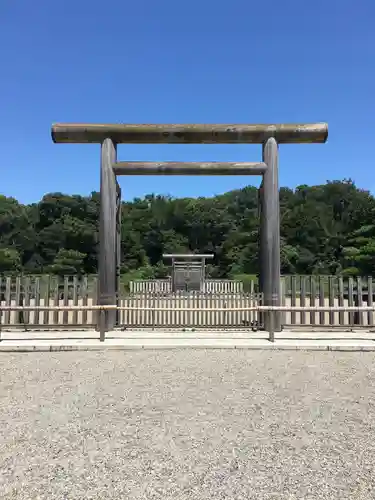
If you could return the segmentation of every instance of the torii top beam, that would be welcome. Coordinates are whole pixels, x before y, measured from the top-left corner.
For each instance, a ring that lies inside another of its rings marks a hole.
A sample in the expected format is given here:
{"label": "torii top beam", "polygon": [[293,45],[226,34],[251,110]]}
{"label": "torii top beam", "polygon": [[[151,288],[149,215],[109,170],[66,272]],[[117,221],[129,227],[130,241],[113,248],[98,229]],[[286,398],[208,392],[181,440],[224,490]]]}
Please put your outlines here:
{"label": "torii top beam", "polygon": [[274,137],[278,143],[325,143],[328,136],[328,123],[298,124],[93,124],[71,123],[57,123],[52,125],[51,135],[54,143],[101,143],[108,138],[115,143],[151,144],[162,143],[174,143],[185,144],[242,143],[263,144],[269,137]]}

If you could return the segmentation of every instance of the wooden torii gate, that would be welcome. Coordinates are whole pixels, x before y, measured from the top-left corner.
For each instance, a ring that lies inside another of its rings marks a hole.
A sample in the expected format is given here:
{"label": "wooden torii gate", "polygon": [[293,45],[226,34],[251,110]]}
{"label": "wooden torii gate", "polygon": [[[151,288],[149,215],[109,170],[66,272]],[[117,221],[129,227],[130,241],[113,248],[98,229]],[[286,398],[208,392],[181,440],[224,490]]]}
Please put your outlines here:
{"label": "wooden torii gate", "polygon": [[[120,211],[121,191],[115,178],[119,175],[262,175],[260,226],[260,282],[264,305],[280,306],[280,239],[278,145],[288,143],[324,143],[328,136],[328,127],[327,123],[301,124],[84,124],[80,123],[70,124],[59,123],[52,125],[52,138],[55,143],[101,143],[99,258],[99,303],[113,305],[119,302],[118,290],[120,257]],[[117,147],[119,143],[147,144],[152,143],[207,144],[220,143],[235,144],[239,143],[262,144],[262,162],[228,162],[117,162]],[[116,311],[107,311],[105,330],[111,330],[116,323]],[[281,331],[281,315],[277,312],[274,316],[273,331]],[[270,326],[271,314],[264,313],[264,326],[267,331]]]}

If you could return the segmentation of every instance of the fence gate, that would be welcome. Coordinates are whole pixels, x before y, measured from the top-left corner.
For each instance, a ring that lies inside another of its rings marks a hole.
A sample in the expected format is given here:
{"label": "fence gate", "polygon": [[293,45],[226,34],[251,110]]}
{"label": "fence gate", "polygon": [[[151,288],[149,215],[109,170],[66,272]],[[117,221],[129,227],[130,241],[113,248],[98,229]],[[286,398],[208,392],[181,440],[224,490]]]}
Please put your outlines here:
{"label": "fence gate", "polygon": [[188,292],[193,291],[201,291],[203,283],[203,274],[201,265],[196,265],[189,263],[175,263],[173,268],[172,281],[172,285],[173,291],[184,291]]}
{"label": "fence gate", "polygon": [[163,259],[172,259],[172,292],[184,291],[187,292],[202,292],[204,287],[205,275],[206,259],[211,259],[215,256],[212,254],[163,254]]}

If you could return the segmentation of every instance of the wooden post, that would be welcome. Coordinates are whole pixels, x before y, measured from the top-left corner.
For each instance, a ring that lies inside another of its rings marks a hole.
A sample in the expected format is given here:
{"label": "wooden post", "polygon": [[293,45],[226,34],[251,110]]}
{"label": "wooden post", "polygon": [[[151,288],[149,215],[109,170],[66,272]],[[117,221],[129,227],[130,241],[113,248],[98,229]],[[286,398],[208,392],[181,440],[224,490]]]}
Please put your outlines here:
{"label": "wooden post", "polygon": [[[367,306],[369,307],[373,306],[373,279],[370,275],[367,279]],[[369,311],[368,314],[368,325],[372,327],[374,322],[373,321],[373,311]]]}
{"label": "wooden post", "polygon": [[[6,279],[5,298],[5,305],[9,307],[10,305],[11,307],[12,287],[12,277],[8,276]],[[4,317],[4,324],[6,325],[10,325],[11,323],[11,313],[10,311],[6,311]]]}
{"label": "wooden post", "polygon": [[[319,306],[324,308],[325,304],[325,288],[326,280],[324,276],[319,276]],[[319,314],[319,324],[321,325],[325,325],[325,314],[327,314],[323,311],[322,310]]]}
{"label": "wooden post", "polygon": [[[69,281],[69,276],[64,276],[63,295],[63,303],[64,307],[70,306],[69,305],[69,294],[70,290]],[[66,325],[69,323],[69,312],[64,310],[63,315],[63,324]]]}
{"label": "wooden post", "polygon": [[[354,306],[353,293],[353,278],[354,277],[350,276],[348,278],[348,305],[349,307],[353,307]],[[353,329],[354,321],[354,314],[353,312],[349,312],[349,324]]]}
{"label": "wooden post", "polygon": [[108,321],[106,318],[109,312],[108,310],[100,310],[99,315],[99,324],[100,322],[99,328],[100,336],[99,338],[100,342],[104,342],[105,340],[105,332],[107,331],[106,328]]}
{"label": "wooden post", "polygon": [[[84,276],[82,282],[81,293],[82,305],[87,307],[88,303],[88,277]],[[83,310],[82,313],[82,324],[85,325],[87,324],[87,310]]]}
{"label": "wooden post", "polygon": [[[338,281],[338,306],[340,307],[344,307],[345,302],[344,301],[344,285],[342,276],[339,276]],[[344,311],[340,311],[339,314],[339,325],[343,325],[345,324],[344,320],[345,318],[344,313],[345,315]]]}
{"label": "wooden post", "polygon": [[[116,159],[117,152],[115,143],[110,139],[105,139],[102,144],[101,149],[100,202],[99,252],[99,290],[98,299],[100,305],[112,305],[116,303],[116,270],[117,262],[116,251],[117,247],[116,242],[116,180],[112,166]],[[105,320],[105,324],[98,327],[101,329],[112,330],[116,321],[116,310],[109,310],[104,316]]]}
{"label": "wooden post", "polygon": [[[74,306],[78,306],[78,283],[77,276],[74,276],[73,279],[73,304]],[[78,323],[78,311],[76,310],[74,311],[73,312],[73,321],[72,319],[73,325],[77,325]]]}
{"label": "wooden post", "polygon": [[[120,294],[121,290],[121,285],[120,281],[121,275],[121,189],[116,180],[116,302],[117,306],[121,306],[121,298]],[[118,327],[121,323],[121,311],[116,309],[116,324]]]}
{"label": "wooden post", "polygon": [[[28,306],[30,306],[30,289],[31,285],[30,278],[29,276],[25,278],[24,283],[24,301],[23,305]],[[30,312],[28,311],[24,313],[24,318],[25,330],[26,328],[26,324],[29,324],[30,318]]]}
{"label": "wooden post", "polygon": [[[278,157],[278,144],[273,136],[263,143],[263,161],[268,166],[263,176],[263,188],[261,222],[261,249],[262,255],[261,260],[262,264],[263,282],[264,305],[269,306],[280,306],[280,227],[279,204]],[[272,319],[269,313],[265,314],[264,319],[264,325],[267,332],[271,326],[276,332],[281,331],[281,316],[280,311],[276,311]]]}
{"label": "wooden post", "polygon": [[[18,306],[22,306],[23,304],[22,296],[21,291],[22,284],[20,275],[16,279],[16,294],[15,305]],[[16,313],[15,324],[19,324],[18,325],[23,323],[23,313],[24,312],[20,311]]]}
{"label": "wooden post", "polygon": [[[297,276],[293,275],[290,280],[291,282],[291,306],[295,308],[297,304],[296,300],[297,296],[297,290],[296,277]],[[292,310],[291,315],[291,323],[292,325],[296,325],[296,312]]]}
{"label": "wooden post", "polygon": [[[310,276],[310,306],[315,307],[316,295],[315,277],[314,276]],[[310,323],[311,325],[315,325],[316,321],[316,316],[315,312],[311,311],[310,314]]]}
{"label": "wooden post", "polygon": [[176,258],[172,257],[172,265],[171,263],[172,269],[172,292],[175,292],[176,290],[175,273],[176,272],[175,267],[175,259]]}
{"label": "wooden post", "polygon": [[[44,294],[44,305],[49,307],[50,305],[50,294],[51,276],[47,274],[46,281],[47,279]],[[43,320],[42,320],[44,325],[48,325],[49,323],[49,311],[47,310],[43,312]]]}
{"label": "wooden post", "polygon": [[[40,306],[40,277],[36,277],[35,279],[34,286],[34,305],[38,307]],[[36,310],[34,312],[33,324],[38,326],[39,322],[39,319],[40,311]]]}
{"label": "wooden post", "polygon": [[[356,300],[355,301],[355,305],[359,307],[363,307],[363,295],[362,282],[362,278],[361,276],[357,276],[357,283],[356,292],[357,292],[355,296]],[[359,311],[355,314],[356,320],[353,322],[358,325],[363,325],[363,311]]]}
{"label": "wooden post", "polygon": [[275,335],[274,322],[275,314],[277,314],[277,312],[272,310],[273,311],[269,311],[269,324],[268,328],[269,336],[269,340],[270,342],[274,342],[275,340]]}
{"label": "wooden post", "polygon": [[[60,304],[60,296],[59,292],[60,282],[61,281],[59,276],[58,275],[54,277],[54,295],[53,299],[54,301],[53,305],[55,306],[59,306]],[[53,311],[53,322],[52,320],[53,325],[59,325],[59,323],[60,315],[58,310]]]}
{"label": "wooden post", "polygon": [[[329,303],[329,307],[334,307],[335,292],[333,279],[335,278],[333,276],[329,276],[328,279],[328,285]],[[335,325],[335,312],[330,310],[329,315],[329,325]]]}
{"label": "wooden post", "polygon": [[[300,299],[300,305],[301,307],[305,307],[306,303],[306,276],[301,276],[300,279],[300,292],[301,290]],[[300,316],[300,324],[305,326],[306,322],[306,313],[303,311],[301,311]]]}
{"label": "wooden post", "polygon": [[[260,304],[264,306],[264,268],[265,238],[264,225],[265,227],[264,218],[264,179],[262,176],[262,180],[258,192],[258,217],[259,221],[258,240],[258,267],[259,271],[258,278],[258,291],[260,295]],[[262,310],[258,314],[258,321],[260,326],[264,327],[264,320],[265,314]]]}

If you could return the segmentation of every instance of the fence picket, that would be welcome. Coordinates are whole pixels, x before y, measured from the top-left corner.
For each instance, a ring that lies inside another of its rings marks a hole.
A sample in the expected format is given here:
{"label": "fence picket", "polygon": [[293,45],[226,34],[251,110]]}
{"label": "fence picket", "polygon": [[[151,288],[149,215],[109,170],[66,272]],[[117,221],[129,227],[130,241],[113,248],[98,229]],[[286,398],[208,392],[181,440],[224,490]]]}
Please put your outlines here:
{"label": "fence picket", "polygon": [[[305,276],[301,276],[301,286],[300,303],[301,307],[305,307],[306,303],[306,278]],[[301,311],[300,316],[300,324],[305,326],[306,322],[306,313],[303,311]]]}
{"label": "fence picket", "polygon": [[[87,276],[85,276],[82,281],[81,294],[82,292],[82,302],[84,306],[88,306],[88,281]],[[83,310],[81,315],[82,319],[82,324],[85,325],[87,324],[87,310]]]}
{"label": "fence picket", "polygon": [[[74,276],[73,279],[73,305],[76,306],[78,305],[78,283],[77,276]],[[73,324],[76,325],[78,324],[78,311],[76,310],[74,311],[73,312]]]}
{"label": "fence picket", "polygon": [[[128,305],[134,309],[119,312],[120,324],[135,328],[148,327],[159,328],[194,327],[227,329],[232,327],[248,329],[252,321],[259,321],[262,313],[248,310],[253,306],[261,303],[262,296],[255,294],[255,282],[251,281],[246,293],[228,285],[230,280],[222,282],[211,280],[208,291],[196,291],[192,292],[180,291],[173,293],[160,289],[151,293],[143,288],[137,288],[136,281],[132,290],[139,290],[127,294],[121,293],[120,305]],[[96,303],[96,278],[60,277],[48,276],[8,277],[0,276],[0,285],[2,305],[33,306],[65,305],[86,306]],[[282,291],[281,304],[295,306],[316,305],[316,296],[320,306],[372,306],[374,302],[372,277],[308,276],[287,276],[282,278]],[[335,326],[357,325],[373,327],[375,320],[373,311],[301,311],[282,311],[283,324],[312,326],[316,324]],[[11,325],[31,323],[35,325],[80,325],[95,324],[97,311],[47,311],[30,310],[26,311],[2,311],[2,323]]]}
{"label": "fence picket", "polygon": [[[4,281],[2,277],[0,275],[0,308],[3,304],[3,298],[5,298],[3,292],[3,283]],[[2,326],[4,323],[4,314],[5,312],[0,309],[0,335],[1,335],[1,330]]]}
{"label": "fence picket", "polygon": [[[15,294],[15,305],[18,306],[22,306],[23,304],[21,292],[22,283],[21,278],[20,276],[16,277]],[[15,315],[15,324],[22,324],[23,322],[23,311],[17,311]],[[0,279],[0,284],[1,282],[1,277]]]}
{"label": "fence picket", "polygon": [[[371,276],[370,275],[367,279],[367,306],[373,306],[373,281]],[[374,323],[373,318],[373,313],[374,312],[370,311],[367,314],[367,322],[369,326],[373,326]]]}
{"label": "fence picket", "polygon": [[[54,293],[53,301],[55,307],[60,305],[59,298],[59,287],[60,281],[58,276],[56,276],[53,281]],[[59,311],[55,310],[53,313],[53,324],[59,324]]]}
{"label": "fence picket", "polygon": [[[296,276],[291,276],[291,304],[294,308],[297,304],[296,303]],[[296,324],[296,315],[295,311],[292,311],[291,314],[291,324]]]}
{"label": "fence picket", "polygon": [[[63,298],[63,304],[65,307],[69,305],[69,277],[65,275],[64,279]],[[63,324],[66,325],[69,323],[69,312],[64,310],[63,315]]]}
{"label": "fence picket", "polygon": [[[36,277],[35,279],[34,286],[34,305],[37,307],[41,306],[40,305],[40,277]],[[38,326],[39,322],[39,317],[40,311],[36,310],[34,311],[33,324]]]}
{"label": "fence picket", "polygon": [[[325,304],[325,299],[324,286],[325,282],[324,281],[324,277],[320,276],[319,279],[319,306],[324,306]],[[320,311],[319,316],[319,324],[321,325],[325,325],[325,312]]]}
{"label": "fence picket", "polygon": [[[333,277],[329,275],[328,280],[328,289],[329,301],[329,305],[330,307],[334,307],[334,286]],[[334,311],[330,311],[329,314],[329,325],[334,325],[335,323],[335,315]]]}
{"label": "fence picket", "polygon": [[[8,276],[6,279],[5,290],[5,306],[10,306],[11,304],[11,300],[12,278]],[[4,317],[4,324],[9,326],[10,322],[10,317],[11,319],[10,311],[6,311]]]}
{"label": "fence picket", "polygon": [[[43,304],[46,306],[50,305],[49,299],[50,301],[50,276],[49,274],[46,278],[46,282],[44,292]],[[48,325],[49,323],[49,311],[45,310],[47,311],[43,311],[42,321],[43,325]]]}
{"label": "fence picket", "polygon": [[[339,307],[344,307],[344,284],[342,276],[339,276],[338,281],[338,303]],[[339,325],[344,325],[345,323],[345,318],[344,313],[343,311],[339,311]]]}
{"label": "fence picket", "polygon": [[[357,277],[356,296],[356,306],[361,307],[363,306],[363,296],[362,281],[362,277]],[[355,313],[357,320],[354,324],[363,325],[363,311]]]}
{"label": "fence picket", "polygon": [[[30,277],[26,277],[24,281],[24,288],[23,292],[24,298],[24,305],[26,306],[30,306],[30,297],[31,291],[30,289],[31,285],[30,281]],[[30,320],[30,312],[25,310],[24,315],[24,323],[25,325],[29,324]]]}
{"label": "fence picket", "polygon": [[[314,276],[310,276],[310,306],[315,307],[316,297],[316,292],[315,281]],[[311,325],[315,325],[316,321],[316,313],[312,311],[310,313],[310,323]]]}
{"label": "fence picket", "polygon": [[[348,279],[348,305],[349,307],[353,307],[354,303],[353,296],[353,278],[350,276]],[[349,314],[349,324],[352,328],[354,324],[354,316],[353,312],[350,311]]]}

